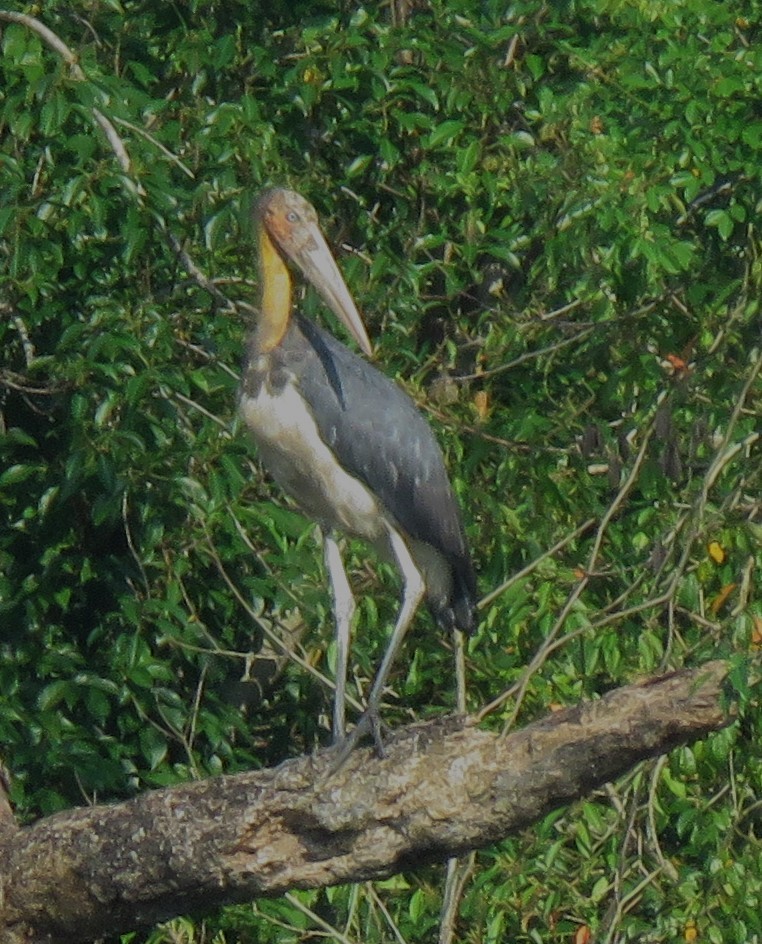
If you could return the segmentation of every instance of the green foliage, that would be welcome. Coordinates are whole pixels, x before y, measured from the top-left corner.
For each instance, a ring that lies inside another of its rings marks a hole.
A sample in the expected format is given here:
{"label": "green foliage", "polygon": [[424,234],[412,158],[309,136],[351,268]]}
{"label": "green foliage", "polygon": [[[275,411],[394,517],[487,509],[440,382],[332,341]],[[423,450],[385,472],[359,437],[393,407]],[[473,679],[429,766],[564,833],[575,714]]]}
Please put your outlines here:
{"label": "green foliage", "polygon": [[[489,601],[468,652],[469,700],[474,709],[506,693],[487,718],[494,725],[519,723],[641,676],[719,656],[732,658],[740,721],[725,733],[662,758],[479,857],[460,909],[463,941],[567,941],[584,925],[605,941],[749,941],[759,939],[761,726],[754,666],[762,640],[759,564],[760,261],[761,4],[600,0],[550,5],[443,0],[418,5],[407,23],[391,24],[387,10],[335,2],[146,4],[140,0],[72,6],[55,0],[39,16],[76,54],[83,78],[22,23],[0,23],[0,748],[14,775],[14,801],[29,819],[80,802],[127,797],[146,787],[271,763],[327,740],[332,691],[321,676],[331,657],[329,603],[312,529],[269,487],[233,420],[245,318],[205,290],[176,247],[232,302],[250,305],[256,296],[248,216],[255,191],[272,181],[294,186],[316,204],[376,342],[378,362],[409,389],[438,428],[467,517],[485,594],[537,561]],[[372,888],[330,889],[229,910],[203,926],[178,921],[149,940],[291,941],[325,933],[366,941],[436,939],[442,875],[429,869]],[[395,674],[388,721],[453,709],[452,655],[421,617]],[[367,577],[365,548],[353,545],[349,559],[361,604],[352,673],[366,685],[379,661],[396,603],[395,575],[382,566],[380,584]],[[94,108],[108,118],[130,157],[127,167],[94,119]],[[277,640],[320,670],[283,660]],[[304,310],[323,317],[310,294]]]}

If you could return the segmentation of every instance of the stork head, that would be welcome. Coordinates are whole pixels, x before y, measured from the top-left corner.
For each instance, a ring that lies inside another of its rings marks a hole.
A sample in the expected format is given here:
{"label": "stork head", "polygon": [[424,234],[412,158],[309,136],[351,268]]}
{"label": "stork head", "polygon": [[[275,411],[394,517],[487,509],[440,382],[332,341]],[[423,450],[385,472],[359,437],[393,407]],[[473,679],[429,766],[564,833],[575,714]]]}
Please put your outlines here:
{"label": "stork head", "polygon": [[344,325],[366,355],[372,355],[371,344],[357,308],[319,227],[316,211],[311,204],[296,192],[282,188],[273,188],[263,192],[256,205],[254,213],[257,225],[269,238],[282,256],[297,266],[307,281],[315,287],[325,302]]}

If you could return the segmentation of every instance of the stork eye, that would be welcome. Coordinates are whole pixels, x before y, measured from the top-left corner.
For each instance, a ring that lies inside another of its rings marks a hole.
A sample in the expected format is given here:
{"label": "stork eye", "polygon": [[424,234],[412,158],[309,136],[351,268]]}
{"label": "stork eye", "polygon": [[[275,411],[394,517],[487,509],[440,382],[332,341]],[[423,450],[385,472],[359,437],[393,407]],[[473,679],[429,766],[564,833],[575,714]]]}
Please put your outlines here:
{"label": "stork eye", "polygon": [[299,221],[299,214],[294,211],[288,211],[286,219],[291,223],[295,223]]}

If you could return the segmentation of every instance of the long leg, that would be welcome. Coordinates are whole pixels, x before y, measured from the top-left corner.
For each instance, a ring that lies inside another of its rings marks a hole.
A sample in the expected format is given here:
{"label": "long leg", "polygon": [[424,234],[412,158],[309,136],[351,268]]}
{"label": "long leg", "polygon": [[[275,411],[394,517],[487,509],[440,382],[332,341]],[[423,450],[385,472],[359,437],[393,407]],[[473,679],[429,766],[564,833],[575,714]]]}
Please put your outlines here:
{"label": "long leg", "polygon": [[367,710],[371,718],[378,713],[382,694],[392,665],[425,591],[425,584],[422,576],[412,558],[405,542],[395,530],[389,529],[390,544],[400,569],[404,583],[402,603],[394,629],[367,701]]}
{"label": "long leg", "polygon": [[352,731],[343,739],[331,772],[338,770],[344,763],[362,736],[369,731],[373,733],[379,755],[383,756],[383,745],[381,741],[379,726],[379,713],[381,697],[392,665],[425,591],[425,582],[420,572],[415,564],[403,539],[397,532],[389,528],[389,542],[403,578],[403,592],[402,603],[392,635],[368,697],[366,710]]}
{"label": "long leg", "polygon": [[452,631],[455,660],[456,688],[456,709],[459,715],[465,715],[467,710],[466,697],[465,641],[463,633],[458,630]]}
{"label": "long leg", "polygon": [[[473,870],[475,854],[471,853],[463,857],[452,857],[448,859],[440,919],[438,944],[450,944],[454,941],[455,925],[464,888]],[[456,704],[458,715],[465,716],[466,710],[465,640],[460,631],[452,630],[455,658],[456,680]]]}
{"label": "long leg", "polygon": [[337,654],[336,661],[334,708],[332,729],[334,743],[341,741],[345,733],[345,712],[346,688],[351,622],[355,609],[355,601],[348,580],[337,541],[330,531],[323,534],[324,558],[331,584],[333,596]]}

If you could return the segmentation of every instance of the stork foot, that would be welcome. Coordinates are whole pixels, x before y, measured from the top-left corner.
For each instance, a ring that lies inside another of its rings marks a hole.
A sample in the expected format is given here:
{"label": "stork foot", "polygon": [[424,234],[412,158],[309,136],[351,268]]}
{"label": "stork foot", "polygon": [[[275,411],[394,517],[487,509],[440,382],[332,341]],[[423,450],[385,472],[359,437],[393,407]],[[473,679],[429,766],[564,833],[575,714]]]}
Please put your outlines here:
{"label": "stork foot", "polygon": [[338,771],[344,764],[354,749],[367,734],[372,736],[378,757],[382,759],[386,756],[383,743],[382,730],[382,723],[378,708],[368,707],[360,717],[357,723],[351,732],[335,743],[334,748],[337,753],[335,762],[332,766],[332,773]]}

